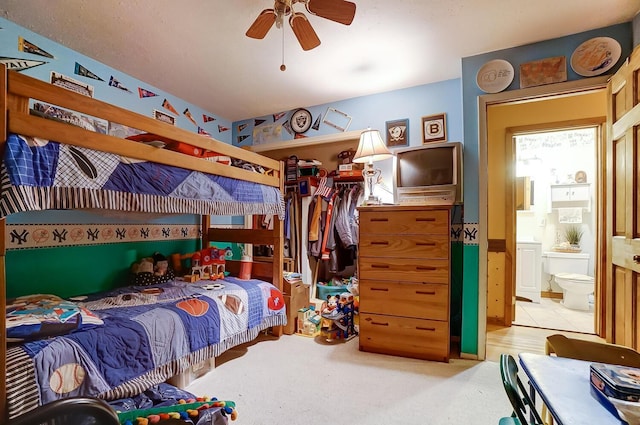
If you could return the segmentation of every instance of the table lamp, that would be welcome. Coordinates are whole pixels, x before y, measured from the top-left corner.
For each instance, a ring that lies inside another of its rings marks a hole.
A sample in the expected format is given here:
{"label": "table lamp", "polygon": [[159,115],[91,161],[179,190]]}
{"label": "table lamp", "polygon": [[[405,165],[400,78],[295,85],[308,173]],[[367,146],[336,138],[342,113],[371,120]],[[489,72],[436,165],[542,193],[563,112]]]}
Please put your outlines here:
{"label": "table lamp", "polygon": [[365,205],[375,205],[380,204],[380,199],[374,195],[374,185],[381,173],[381,169],[375,169],[372,162],[376,161],[386,159],[393,155],[386,147],[378,130],[373,130],[369,128],[361,133],[357,151],[352,161],[355,163],[366,163],[363,175],[367,180],[369,188],[369,196],[364,202]]}

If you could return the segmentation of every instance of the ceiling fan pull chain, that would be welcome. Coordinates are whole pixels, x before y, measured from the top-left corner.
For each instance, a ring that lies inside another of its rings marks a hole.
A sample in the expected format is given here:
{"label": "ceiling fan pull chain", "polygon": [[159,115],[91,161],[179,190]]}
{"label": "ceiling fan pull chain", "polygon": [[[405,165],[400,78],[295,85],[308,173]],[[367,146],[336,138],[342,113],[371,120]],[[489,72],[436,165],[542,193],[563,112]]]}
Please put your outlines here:
{"label": "ceiling fan pull chain", "polygon": [[280,67],[280,70],[284,72],[286,70],[286,66],[284,62],[285,62],[284,57],[284,48],[285,50],[284,41],[285,36],[284,33],[285,32],[283,29],[282,34],[282,63]]}

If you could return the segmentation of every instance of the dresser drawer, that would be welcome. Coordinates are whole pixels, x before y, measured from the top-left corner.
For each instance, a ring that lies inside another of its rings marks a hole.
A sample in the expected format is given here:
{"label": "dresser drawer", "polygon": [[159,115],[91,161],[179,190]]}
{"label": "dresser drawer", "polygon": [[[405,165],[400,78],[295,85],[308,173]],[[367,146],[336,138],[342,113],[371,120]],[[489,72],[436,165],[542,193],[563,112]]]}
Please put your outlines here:
{"label": "dresser drawer", "polygon": [[431,360],[448,361],[449,357],[449,326],[446,322],[361,313],[359,329],[359,350]]}
{"label": "dresser drawer", "polygon": [[411,317],[415,318],[445,321],[449,320],[449,286],[440,284],[412,283],[364,280],[360,279],[359,284],[360,303],[359,312]]}
{"label": "dresser drawer", "polygon": [[371,211],[361,212],[359,216],[359,226],[361,234],[369,233],[382,234],[442,234],[449,235],[450,231],[449,214],[447,210],[413,210],[409,211],[398,211],[390,214],[388,211]]}
{"label": "dresser drawer", "polygon": [[419,282],[432,283],[449,284],[449,259],[434,259],[424,260],[409,258],[379,258],[365,257],[360,254],[358,261],[358,271],[360,280],[378,280]]}
{"label": "dresser drawer", "polygon": [[359,250],[359,255],[370,257],[420,258],[438,258],[445,259],[449,257],[450,248],[449,243],[449,235],[402,235],[404,236],[365,233],[365,234],[360,233],[358,248]]}

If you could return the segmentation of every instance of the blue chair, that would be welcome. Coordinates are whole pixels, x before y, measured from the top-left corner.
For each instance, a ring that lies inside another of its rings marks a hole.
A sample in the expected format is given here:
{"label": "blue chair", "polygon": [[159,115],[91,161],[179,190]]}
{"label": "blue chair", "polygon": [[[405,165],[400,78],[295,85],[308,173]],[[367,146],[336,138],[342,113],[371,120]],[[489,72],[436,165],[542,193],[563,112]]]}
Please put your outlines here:
{"label": "blue chair", "polygon": [[521,381],[518,375],[518,366],[513,356],[506,354],[501,354],[500,361],[500,371],[504,388],[513,408],[513,414],[509,417],[500,418],[499,425],[543,425],[542,419],[528,393]]}

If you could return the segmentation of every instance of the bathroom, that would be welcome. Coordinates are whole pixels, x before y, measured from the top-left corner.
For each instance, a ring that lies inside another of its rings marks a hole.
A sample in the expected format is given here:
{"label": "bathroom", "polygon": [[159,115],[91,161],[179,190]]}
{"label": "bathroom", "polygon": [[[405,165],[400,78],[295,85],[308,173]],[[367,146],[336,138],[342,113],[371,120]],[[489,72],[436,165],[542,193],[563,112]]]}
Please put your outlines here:
{"label": "bathroom", "polygon": [[[517,240],[516,261],[516,314],[514,323],[538,327],[593,333],[593,292],[594,261],[596,245],[597,148],[598,127],[590,127],[555,131],[539,132],[514,136],[516,157],[516,233]],[[570,240],[573,235],[578,241]],[[562,282],[565,290],[557,283]],[[567,276],[571,286],[567,285]]]}

